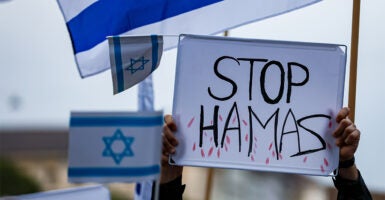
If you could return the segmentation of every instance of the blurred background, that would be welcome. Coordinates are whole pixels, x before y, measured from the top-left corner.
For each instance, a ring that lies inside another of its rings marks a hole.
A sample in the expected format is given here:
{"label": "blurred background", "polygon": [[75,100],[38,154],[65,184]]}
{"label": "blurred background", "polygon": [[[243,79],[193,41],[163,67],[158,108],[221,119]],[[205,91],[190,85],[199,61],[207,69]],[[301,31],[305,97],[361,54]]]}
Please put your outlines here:
{"label": "blurred background", "polygon": [[[137,87],[113,96],[110,70],[85,79],[80,78],[74,59],[70,39],[62,16],[55,0],[0,0],[0,196],[23,194],[79,186],[67,182],[67,156],[69,119],[71,111],[137,111]],[[375,199],[385,199],[385,155],[385,128],[382,123],[385,118],[385,12],[385,0],[367,0],[361,2],[361,12],[355,123],[362,132],[360,144],[356,157],[356,162],[367,184]],[[316,199],[324,200],[336,198],[336,193],[330,177],[317,177],[235,170],[186,167],[182,181],[188,185],[184,195],[185,199]],[[342,44],[347,45],[350,52],[352,0],[325,0],[314,5],[282,15],[228,31],[229,37],[235,37]],[[156,109],[171,114],[176,56],[176,49],[164,52],[160,66],[153,74]],[[113,199],[133,199],[134,184],[117,183],[106,185],[112,191]],[[347,66],[346,84],[344,103],[347,107],[349,71]]]}

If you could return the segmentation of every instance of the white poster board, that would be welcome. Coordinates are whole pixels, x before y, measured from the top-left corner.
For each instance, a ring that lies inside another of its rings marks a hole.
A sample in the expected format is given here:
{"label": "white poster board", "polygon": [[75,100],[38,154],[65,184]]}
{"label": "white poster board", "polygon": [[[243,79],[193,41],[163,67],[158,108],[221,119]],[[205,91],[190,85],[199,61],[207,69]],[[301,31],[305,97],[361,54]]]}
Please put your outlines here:
{"label": "white poster board", "polygon": [[338,165],[338,149],[331,134],[336,125],[335,118],[336,114],[342,106],[346,58],[346,47],[340,45],[242,39],[208,36],[181,35],[178,50],[174,97],[173,116],[178,126],[177,137],[180,142],[176,155],[170,157],[170,162],[181,165],[258,170],[317,175],[329,175]]}

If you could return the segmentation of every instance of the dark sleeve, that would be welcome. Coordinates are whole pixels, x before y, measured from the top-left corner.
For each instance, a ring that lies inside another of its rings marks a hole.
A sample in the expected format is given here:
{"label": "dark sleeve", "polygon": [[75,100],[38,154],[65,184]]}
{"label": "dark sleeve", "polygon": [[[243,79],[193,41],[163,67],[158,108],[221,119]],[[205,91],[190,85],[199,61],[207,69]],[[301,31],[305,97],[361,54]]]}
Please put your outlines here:
{"label": "dark sleeve", "polygon": [[359,174],[358,180],[350,180],[344,179],[338,175],[334,178],[333,179],[334,184],[338,191],[337,200],[372,200],[371,194],[370,193],[359,171],[358,172],[358,176]]}
{"label": "dark sleeve", "polygon": [[179,176],[179,177],[167,183],[161,184],[160,183],[159,194],[159,200],[182,200],[183,193],[185,189],[185,185],[182,185],[182,176]]}

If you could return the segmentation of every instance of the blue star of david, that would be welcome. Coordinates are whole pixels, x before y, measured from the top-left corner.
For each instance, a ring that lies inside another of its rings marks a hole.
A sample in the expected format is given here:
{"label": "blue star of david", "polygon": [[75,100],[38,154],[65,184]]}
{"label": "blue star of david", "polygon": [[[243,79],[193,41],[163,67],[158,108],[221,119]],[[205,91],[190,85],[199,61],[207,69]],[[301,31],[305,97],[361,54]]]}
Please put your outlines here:
{"label": "blue star of david", "polygon": [[[125,156],[130,157],[134,156],[134,154],[132,150],[131,151],[131,146],[135,138],[131,137],[125,137],[120,129],[117,129],[114,134],[113,136],[109,137],[107,136],[102,138],[105,144],[105,148],[102,154],[105,157],[112,157],[114,161],[116,164],[120,164],[120,163]],[[112,148],[112,146],[115,141],[119,141],[120,139],[124,144],[124,148],[122,152],[115,152]]]}
{"label": "blue star of david", "polygon": [[139,70],[144,70],[144,65],[149,62],[149,59],[145,59],[143,55],[141,58],[137,59],[135,59],[131,58],[130,61],[130,65],[125,69],[128,70],[133,74]]}

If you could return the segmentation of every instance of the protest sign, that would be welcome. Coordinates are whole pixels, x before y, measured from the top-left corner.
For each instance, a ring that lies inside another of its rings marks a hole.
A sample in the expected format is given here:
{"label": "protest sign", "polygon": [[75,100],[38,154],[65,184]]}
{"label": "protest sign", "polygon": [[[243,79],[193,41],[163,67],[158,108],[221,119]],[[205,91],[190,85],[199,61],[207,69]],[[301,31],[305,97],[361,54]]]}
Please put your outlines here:
{"label": "protest sign", "polygon": [[163,119],[162,112],[72,112],[70,121],[69,154],[69,159],[68,176],[70,182],[97,182],[101,183],[112,182],[135,182],[147,180],[155,180],[159,178],[160,168],[161,130],[162,132]]}
{"label": "protest sign", "polygon": [[329,175],[338,165],[338,149],[335,144],[331,133],[336,126],[335,115],[342,106],[346,57],[346,47],[342,45],[242,39],[209,36],[181,35],[178,47],[178,53],[174,95],[173,116],[178,126],[176,135],[180,142],[176,155],[170,157],[170,162],[179,165],[185,165],[269,171],[318,175]]}

